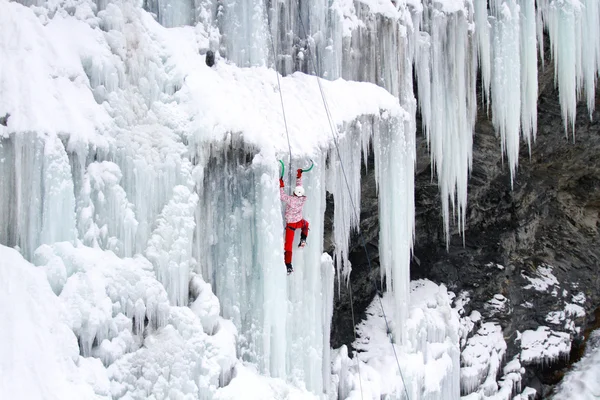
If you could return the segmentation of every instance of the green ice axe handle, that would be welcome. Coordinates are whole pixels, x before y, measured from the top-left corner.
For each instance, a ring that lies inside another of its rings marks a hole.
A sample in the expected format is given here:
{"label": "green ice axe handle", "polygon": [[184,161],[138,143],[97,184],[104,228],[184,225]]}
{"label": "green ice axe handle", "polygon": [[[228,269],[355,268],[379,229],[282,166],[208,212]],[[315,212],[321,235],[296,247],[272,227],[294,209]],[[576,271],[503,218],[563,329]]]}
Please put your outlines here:
{"label": "green ice axe handle", "polygon": [[280,178],[283,178],[284,174],[285,168],[284,164],[282,160],[279,160],[279,162],[281,165],[281,173]]}
{"label": "green ice axe handle", "polygon": [[311,160],[310,159],[311,163],[310,167],[303,169],[302,168],[302,172],[308,172],[312,170],[314,166],[314,162]]}

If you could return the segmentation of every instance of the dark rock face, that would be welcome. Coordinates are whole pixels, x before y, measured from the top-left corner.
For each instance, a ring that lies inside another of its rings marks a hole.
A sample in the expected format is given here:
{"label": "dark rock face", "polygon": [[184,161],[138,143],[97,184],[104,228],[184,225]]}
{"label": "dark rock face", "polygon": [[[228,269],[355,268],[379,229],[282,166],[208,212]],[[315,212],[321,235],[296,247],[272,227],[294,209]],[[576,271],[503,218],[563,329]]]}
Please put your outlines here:
{"label": "dark rock face", "polygon": [[[571,317],[582,333],[572,333],[573,349],[570,361],[561,361],[546,367],[529,365],[521,387],[533,386],[544,398],[561,376],[561,372],[578,354],[585,328],[594,324],[594,311],[600,304],[600,111],[595,111],[591,120],[585,103],[578,104],[574,141],[571,130],[566,137],[556,90],[553,83],[554,72],[548,59],[545,71],[539,70],[538,134],[530,155],[526,144],[522,142],[518,169],[511,189],[509,168],[500,153],[500,142],[485,111],[480,110],[474,134],[473,169],[469,183],[466,229],[463,237],[454,230],[447,250],[445,242],[437,181],[431,179],[431,168],[425,141],[419,130],[417,145],[418,160],[415,185],[416,207],[416,235],[413,261],[411,267],[411,279],[427,278],[437,283],[443,283],[456,293],[468,290],[471,300],[466,311],[479,310],[486,321],[498,321],[503,328],[508,347],[505,360],[509,360],[521,350],[515,341],[517,333],[543,325],[565,332],[565,323],[554,324],[545,319],[549,312],[564,310],[565,302],[571,302],[572,296],[584,292],[586,317]],[[373,172],[371,167],[363,176],[363,197],[361,203],[361,227],[365,235],[373,267],[370,271],[359,236],[353,239],[350,259],[353,265],[351,285],[357,322],[364,317],[364,310],[375,294],[374,280],[378,281],[377,205]],[[354,338],[350,313],[348,289],[344,287],[335,302],[331,343],[335,347],[352,342]],[[530,283],[525,277],[534,277],[538,268],[544,265],[554,266],[552,272],[559,282],[555,294],[523,288]],[[497,293],[507,298],[508,307],[499,313],[488,310],[483,305]],[[600,106],[600,89],[596,90],[596,104]],[[504,268],[485,266],[491,263],[501,264]]]}
{"label": "dark rock face", "polygon": [[208,50],[206,54],[206,56],[205,61],[207,66],[212,67],[215,63],[215,55],[213,51],[212,50]]}
{"label": "dark rock face", "polygon": [[6,127],[9,119],[10,115],[11,114],[7,113],[3,116],[0,116],[0,125],[1,125]]}

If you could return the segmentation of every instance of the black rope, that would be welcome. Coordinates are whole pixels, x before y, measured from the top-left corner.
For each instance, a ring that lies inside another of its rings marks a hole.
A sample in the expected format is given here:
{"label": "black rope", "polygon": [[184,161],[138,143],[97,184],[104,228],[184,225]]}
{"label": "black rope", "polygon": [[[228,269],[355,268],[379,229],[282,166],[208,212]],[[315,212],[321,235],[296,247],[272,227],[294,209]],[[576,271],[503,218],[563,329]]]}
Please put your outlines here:
{"label": "black rope", "polygon": [[[353,201],[349,184],[341,156],[338,144],[338,140],[336,132],[335,125],[332,120],[331,114],[325,97],[320,80],[316,64],[314,60],[314,56],[310,50],[310,47],[307,42],[307,50],[310,54],[309,59],[317,76],[317,81],[324,106],[328,119],[338,157],[344,178],[350,196],[350,200],[355,216],[359,222],[360,218],[356,210],[356,207]],[[391,332],[385,311],[383,305],[380,292],[375,281],[373,280],[376,292],[376,296],[379,302],[386,327],[387,333]],[[393,341],[390,338],[390,343],[392,347],[393,351],[407,399],[410,399]],[[362,231],[358,228],[359,234],[361,239],[361,243],[366,255],[370,272],[372,272],[372,264]],[[308,36],[299,11],[299,19],[305,38],[309,37]],[[350,285],[350,297],[352,313],[354,316],[354,312]],[[353,328],[355,339],[356,341],[356,332]],[[361,384],[361,397],[362,395],[362,382]],[[353,315],[353,327],[355,325]],[[360,368],[359,370],[359,381],[360,379]]]}

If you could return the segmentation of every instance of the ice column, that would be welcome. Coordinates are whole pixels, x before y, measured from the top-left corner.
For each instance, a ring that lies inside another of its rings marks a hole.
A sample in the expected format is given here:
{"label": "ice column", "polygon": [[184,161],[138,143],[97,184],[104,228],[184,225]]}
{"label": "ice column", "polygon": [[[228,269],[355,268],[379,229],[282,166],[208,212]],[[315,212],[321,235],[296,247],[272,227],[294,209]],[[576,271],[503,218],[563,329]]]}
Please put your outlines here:
{"label": "ice column", "polygon": [[173,27],[187,25],[191,25],[196,21],[195,14],[195,0],[144,0],[143,7],[148,11],[154,14],[158,22],[165,27]]}
{"label": "ice column", "polygon": [[263,0],[224,0],[222,5],[219,9],[219,27],[222,33],[222,41],[226,50],[226,57],[241,67],[256,66],[266,65],[268,58],[269,50],[271,46],[267,22],[265,5]]}
{"label": "ice column", "polygon": [[42,218],[42,230],[40,234],[40,244],[50,244],[62,241],[73,241],[78,236],[75,227],[75,202],[73,182],[68,156],[62,143],[56,136],[46,137],[44,149],[44,167],[42,173],[42,197],[43,201]]}
{"label": "ice column", "polygon": [[322,308],[323,340],[322,352],[323,356],[322,365],[323,393],[330,393],[331,361],[330,342],[331,322],[332,322],[334,298],[334,289],[335,269],[333,265],[333,261],[327,253],[323,253],[321,260],[321,279],[323,291],[323,296],[321,304]]}
{"label": "ice column", "polygon": [[[294,273],[287,278],[288,306],[288,313],[286,337],[294,339],[287,342],[287,372],[289,377],[303,381],[311,392],[319,394],[324,391],[324,373],[330,369],[326,356],[329,352],[329,341],[331,317],[333,277],[330,273],[331,264],[329,256],[323,254],[322,242],[324,226],[325,198],[324,180],[326,175],[323,156],[320,155],[313,160],[317,166],[303,177],[303,185],[308,196],[303,210],[303,216],[311,224],[307,241],[308,245],[302,249],[296,248],[300,232],[296,231],[293,256]],[[300,159],[297,165],[305,165],[306,161]]]}
{"label": "ice column", "polygon": [[416,156],[415,151],[415,138],[413,132],[405,132],[404,120],[387,117],[384,113],[380,122],[376,122],[374,130],[375,174],[378,186],[380,231],[379,235],[380,249],[380,264],[382,279],[385,278],[385,286],[389,292],[393,293],[394,301],[393,318],[399,328],[394,330],[394,341],[399,344],[404,343],[406,337],[403,323],[407,318],[410,289],[410,261],[414,232],[414,168]]}
{"label": "ice column", "polygon": [[238,352],[243,360],[256,363],[262,373],[277,377],[285,377],[286,369],[286,276],[283,260],[283,230],[277,180],[277,164],[275,159],[264,163],[258,155],[252,163],[249,155],[254,151],[245,148],[242,142],[236,140],[232,142],[213,145],[203,144],[198,147],[197,165],[195,173],[197,189],[200,199],[196,214],[197,227],[195,236],[194,255],[199,262],[198,270],[206,281],[212,283],[213,291],[221,302],[223,317],[231,319],[240,333],[238,341]]}
{"label": "ice column", "polygon": [[18,246],[26,259],[31,259],[34,251],[40,244],[58,241],[73,241],[76,234],[74,208],[75,201],[69,161],[63,145],[56,136],[41,137],[34,133],[16,133],[0,140],[0,189],[3,194],[0,198],[0,242],[8,246]]}

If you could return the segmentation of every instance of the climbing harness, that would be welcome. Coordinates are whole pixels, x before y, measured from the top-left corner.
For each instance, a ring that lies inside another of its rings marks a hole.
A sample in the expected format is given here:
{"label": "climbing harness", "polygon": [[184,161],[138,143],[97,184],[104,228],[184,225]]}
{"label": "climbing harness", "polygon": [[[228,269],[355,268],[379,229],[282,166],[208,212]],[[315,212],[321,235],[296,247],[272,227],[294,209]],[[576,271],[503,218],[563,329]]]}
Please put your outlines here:
{"label": "climbing harness", "polygon": [[[336,128],[328,106],[320,80],[314,57],[307,44],[307,50],[309,54],[309,59],[312,65],[316,75],[318,85],[332,134],[338,157],[346,185],[349,193],[351,192],[349,184],[342,160],[338,143],[338,138],[336,134]],[[381,308],[386,327],[387,332],[391,332],[381,298],[382,296],[375,280],[373,280],[379,304]],[[391,339],[390,341],[400,375],[407,400],[410,399],[398,358],[395,347]],[[371,277],[372,267],[371,260],[362,231],[358,230],[361,239],[361,243],[366,255]],[[350,298],[353,326],[355,328],[353,301],[351,284],[350,286]],[[305,27],[300,14],[300,2],[299,7],[298,18],[305,37],[308,37]],[[350,202],[357,220],[360,220],[355,205],[350,195]],[[363,395],[362,386],[362,381],[359,366],[358,372],[361,389],[361,399]],[[355,340],[357,339],[356,330],[353,329]],[[359,365],[357,356],[357,366]]]}

